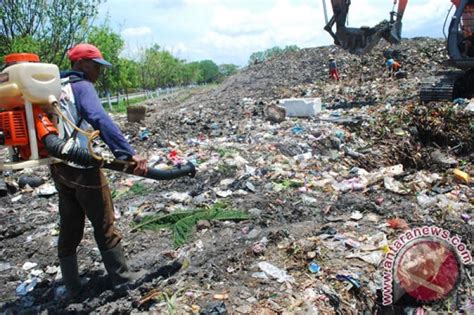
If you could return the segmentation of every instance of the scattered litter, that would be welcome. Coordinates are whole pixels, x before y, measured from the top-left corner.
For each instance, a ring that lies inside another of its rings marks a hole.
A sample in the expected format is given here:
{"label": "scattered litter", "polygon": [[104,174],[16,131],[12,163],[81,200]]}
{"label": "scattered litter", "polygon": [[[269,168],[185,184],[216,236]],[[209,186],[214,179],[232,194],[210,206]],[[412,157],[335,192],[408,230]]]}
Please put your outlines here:
{"label": "scattered litter", "polygon": [[279,282],[293,282],[295,281],[293,277],[287,274],[286,271],[282,270],[275,266],[267,262],[263,261],[258,263],[258,267],[266,274],[275,279]]}
{"label": "scattered litter", "polygon": [[224,190],[226,191],[219,190],[215,190],[217,196],[223,198],[225,198],[230,196],[234,193],[230,190]]}
{"label": "scattered litter", "polygon": [[228,313],[226,306],[224,302],[218,302],[216,303],[212,303],[206,306],[201,310],[200,315],[227,315]]}
{"label": "scattered litter", "polygon": [[140,131],[138,136],[141,141],[143,141],[149,139],[151,133],[150,132],[148,129],[142,127],[141,126]]}
{"label": "scattered litter", "polygon": [[264,272],[254,272],[253,274],[252,272],[252,277],[256,278],[265,279],[269,279],[266,273]]}
{"label": "scattered litter", "polygon": [[363,218],[363,214],[361,212],[357,211],[356,211],[352,213],[350,218],[353,220],[356,220],[357,221]]}
{"label": "scattered litter", "polygon": [[219,300],[225,300],[229,299],[229,295],[226,293],[222,293],[224,294],[215,294],[213,297],[214,299]]}
{"label": "scattered litter", "polygon": [[384,257],[384,253],[381,251],[372,251],[374,252],[366,253],[351,254],[345,257],[350,258],[357,258],[375,266],[379,266],[382,261]]}
{"label": "scattered litter", "polygon": [[31,279],[29,279],[20,284],[16,289],[16,293],[21,296],[27,295],[28,293],[32,291],[39,282],[39,279],[35,277]]}
{"label": "scattered litter", "polygon": [[455,158],[442,153],[440,150],[436,150],[431,153],[431,158],[432,158],[434,162],[438,163],[444,167],[448,168],[453,167],[455,167],[458,163],[458,162]]}
{"label": "scattered litter", "polygon": [[[426,225],[444,227],[469,242],[474,196],[471,178],[474,174],[473,161],[472,113],[466,100],[419,103],[418,81],[437,72],[446,55],[444,42],[428,39],[407,39],[399,44],[407,77],[395,81],[384,72],[382,50],[389,44],[376,45],[374,53],[355,58],[334,47],[303,49],[242,68],[236,75],[217,86],[198,87],[199,93],[186,91],[179,95],[160,95],[160,100],[148,99],[147,120],[131,124],[123,114],[110,113],[138,153],[146,155],[150,164],[159,169],[166,169],[189,160],[198,167],[196,178],[156,182],[105,170],[113,196],[119,226],[127,235],[129,222],[135,227],[149,224],[150,231],[139,228],[123,240],[126,253],[143,260],[133,262],[134,267],[178,259],[189,252],[194,260],[187,271],[165,281],[153,281],[136,290],[145,304],[135,306],[128,296],[120,297],[99,291],[103,286],[87,285],[96,298],[83,300],[63,310],[65,287],[58,285],[61,274],[53,254],[58,240],[58,197],[39,198],[29,184],[19,189],[19,176],[43,178],[47,184],[53,184],[47,166],[3,174],[8,195],[0,207],[2,244],[9,249],[1,252],[4,262],[0,264],[4,278],[16,287],[27,277],[36,277],[42,281],[31,293],[7,302],[18,313],[47,309],[53,312],[178,312],[200,314],[321,314],[372,313],[377,307],[377,293],[383,289],[383,257],[397,238],[407,229]],[[471,279],[463,272],[455,298],[425,307],[433,311],[453,312],[468,305]],[[78,255],[81,273],[93,275],[101,273],[100,253],[88,236]],[[292,116],[282,106],[276,105],[279,99],[320,98],[324,106],[300,117]],[[334,54],[341,68],[341,82],[328,81],[326,65],[329,52]],[[234,221],[221,211],[213,218],[209,213],[217,200],[244,214]],[[39,265],[26,271],[19,269],[32,253]],[[86,224],[86,233],[92,233],[90,224]],[[5,296],[16,295],[12,288]],[[145,295],[153,286],[154,294]],[[46,252],[52,256],[42,261]]]}
{"label": "scattered litter", "polygon": [[352,284],[355,288],[359,289],[361,286],[361,285],[358,279],[356,279],[353,277],[349,275],[336,275],[336,279],[340,281],[346,281]]}
{"label": "scattered litter", "polygon": [[23,270],[27,271],[39,265],[36,263],[29,262],[25,262],[22,267]]}
{"label": "scattered litter", "polygon": [[395,229],[400,229],[404,230],[409,229],[409,227],[407,223],[404,219],[396,218],[392,219],[387,220],[387,223],[390,228]]}
{"label": "scattered litter", "polygon": [[44,185],[44,180],[42,178],[34,176],[20,176],[18,180],[18,184],[20,188],[24,188],[27,185],[31,187],[31,188],[35,188],[41,186],[43,183]]}
{"label": "scattered litter", "polygon": [[456,178],[457,179],[467,184],[470,182],[470,175],[465,172],[458,169],[455,169],[453,172]]}
{"label": "scattered litter", "polygon": [[253,253],[257,255],[260,255],[264,253],[266,249],[266,247],[268,243],[268,239],[265,237],[264,236],[261,240],[253,244],[252,249]]}
{"label": "scattered litter", "polygon": [[334,189],[338,190],[342,192],[355,191],[360,191],[365,189],[366,185],[358,178],[352,178],[354,179],[345,180],[339,183],[333,184]]}
{"label": "scattered litter", "polygon": [[42,270],[38,269],[34,269],[32,270],[31,270],[30,274],[36,277],[39,277],[45,273]]}
{"label": "scattered litter", "polygon": [[462,214],[461,213],[461,217],[467,224],[472,218],[472,216],[468,214],[464,214],[466,213]]}
{"label": "scattered litter", "polygon": [[471,99],[470,103],[466,106],[464,110],[470,112],[474,112],[474,103],[472,99]]}
{"label": "scattered litter", "polygon": [[44,271],[48,274],[53,275],[51,274],[55,274],[59,271],[59,267],[57,266],[47,266],[46,271]]}
{"label": "scattered litter", "polygon": [[385,177],[384,180],[384,186],[386,189],[395,193],[402,194],[407,194],[410,192],[409,191],[403,184],[391,177]]}
{"label": "scattered litter", "polygon": [[172,192],[164,196],[166,197],[166,198],[174,202],[181,203],[187,203],[192,200],[192,198],[188,193]]}
{"label": "scattered litter", "polygon": [[49,183],[47,183],[37,187],[32,194],[44,197],[48,197],[53,195],[57,193],[57,191],[54,185]]}
{"label": "scattered litter", "polygon": [[317,273],[321,270],[321,266],[314,262],[311,262],[308,267],[311,273]]}
{"label": "scattered litter", "polygon": [[0,272],[5,271],[11,269],[11,267],[10,263],[6,262],[0,262]]}

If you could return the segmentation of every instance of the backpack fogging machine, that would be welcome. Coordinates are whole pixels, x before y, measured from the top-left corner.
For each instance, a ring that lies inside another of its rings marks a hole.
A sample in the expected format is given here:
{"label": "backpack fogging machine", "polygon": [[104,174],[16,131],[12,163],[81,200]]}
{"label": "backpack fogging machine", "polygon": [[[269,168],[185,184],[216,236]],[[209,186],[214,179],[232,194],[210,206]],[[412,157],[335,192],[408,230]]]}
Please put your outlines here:
{"label": "backpack fogging machine", "polygon": [[[92,140],[99,135],[99,131],[87,132],[80,129],[63,114],[59,106],[58,101],[61,95],[61,81],[58,67],[54,64],[40,63],[37,54],[11,54],[5,57],[6,66],[0,73],[0,144],[9,148],[10,162],[0,161],[0,171],[22,169],[60,162],[71,162],[77,165],[99,167],[132,174],[135,167],[135,162],[131,161],[131,157],[126,155],[117,159],[107,158],[96,155],[92,149]],[[168,169],[160,169],[149,167],[144,177],[159,180],[168,180],[186,176],[194,177],[196,172],[195,167],[192,163],[188,163]],[[88,148],[81,147],[72,139],[62,139],[62,124],[69,124],[76,130],[87,136],[89,140]]]}

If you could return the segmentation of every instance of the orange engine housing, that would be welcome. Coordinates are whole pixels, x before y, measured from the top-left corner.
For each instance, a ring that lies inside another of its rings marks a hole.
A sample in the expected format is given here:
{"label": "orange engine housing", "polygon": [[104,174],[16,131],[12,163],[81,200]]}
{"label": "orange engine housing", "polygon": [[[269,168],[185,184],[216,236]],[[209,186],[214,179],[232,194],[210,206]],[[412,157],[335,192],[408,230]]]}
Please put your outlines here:
{"label": "orange engine housing", "polygon": [[[28,159],[31,155],[31,151],[29,143],[29,138],[26,119],[26,114],[24,108],[15,110],[0,112],[0,129],[4,134],[4,141],[6,146],[17,148],[21,159]],[[46,114],[40,109],[35,108],[34,112],[36,131],[38,140],[38,146],[39,156],[43,158],[49,155],[41,141],[43,137],[50,133],[57,133],[57,130],[48,118]]]}
{"label": "orange engine housing", "polygon": [[0,130],[4,132],[5,142],[5,146],[25,146],[29,144],[25,113],[23,110],[17,110],[15,111],[8,111],[0,113]]}

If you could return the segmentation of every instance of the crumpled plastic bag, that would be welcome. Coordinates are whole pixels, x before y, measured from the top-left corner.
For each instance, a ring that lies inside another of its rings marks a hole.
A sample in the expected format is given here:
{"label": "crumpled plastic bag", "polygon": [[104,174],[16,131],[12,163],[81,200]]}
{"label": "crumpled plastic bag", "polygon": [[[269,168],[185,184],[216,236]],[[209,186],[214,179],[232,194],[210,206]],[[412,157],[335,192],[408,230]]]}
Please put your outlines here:
{"label": "crumpled plastic bag", "polygon": [[258,263],[258,267],[267,275],[281,283],[286,282],[291,282],[291,283],[295,282],[295,279],[291,276],[287,274],[287,272],[265,261],[263,261]]}

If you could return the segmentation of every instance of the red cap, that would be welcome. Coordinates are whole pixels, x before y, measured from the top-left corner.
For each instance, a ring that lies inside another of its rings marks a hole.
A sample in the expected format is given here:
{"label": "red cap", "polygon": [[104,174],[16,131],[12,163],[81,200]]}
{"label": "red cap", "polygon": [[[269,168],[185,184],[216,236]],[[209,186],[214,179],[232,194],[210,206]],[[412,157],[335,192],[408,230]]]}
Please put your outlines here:
{"label": "red cap", "polygon": [[69,60],[73,61],[77,61],[83,59],[90,59],[102,65],[107,67],[111,67],[112,65],[104,59],[100,51],[96,46],[86,43],[82,43],[75,46],[67,52]]}

